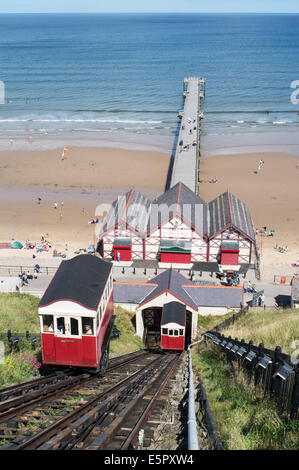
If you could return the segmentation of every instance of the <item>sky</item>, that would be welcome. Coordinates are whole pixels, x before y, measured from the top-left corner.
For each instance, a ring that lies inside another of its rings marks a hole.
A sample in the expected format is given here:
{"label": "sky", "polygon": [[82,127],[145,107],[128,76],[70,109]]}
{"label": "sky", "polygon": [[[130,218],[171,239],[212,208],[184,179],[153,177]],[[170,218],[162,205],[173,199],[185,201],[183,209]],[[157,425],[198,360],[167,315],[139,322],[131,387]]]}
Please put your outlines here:
{"label": "sky", "polygon": [[32,13],[39,12],[43,13],[50,12],[153,12],[232,12],[240,12],[295,13],[299,13],[299,0],[190,0],[0,0],[0,13]]}

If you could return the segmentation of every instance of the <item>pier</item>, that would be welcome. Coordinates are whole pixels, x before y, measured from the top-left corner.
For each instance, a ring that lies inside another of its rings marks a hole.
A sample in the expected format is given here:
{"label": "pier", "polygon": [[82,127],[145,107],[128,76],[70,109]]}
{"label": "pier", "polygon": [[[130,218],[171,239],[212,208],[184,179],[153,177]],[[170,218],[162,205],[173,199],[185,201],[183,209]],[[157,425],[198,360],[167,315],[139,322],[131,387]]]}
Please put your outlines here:
{"label": "pier", "polygon": [[170,186],[172,187],[179,182],[183,182],[189,188],[196,193],[198,192],[199,172],[200,140],[200,122],[203,117],[200,107],[201,99],[205,97],[205,79],[196,77],[189,77],[184,79],[183,84],[184,110],[179,111],[178,117],[181,118],[181,122],[177,146],[175,154]]}

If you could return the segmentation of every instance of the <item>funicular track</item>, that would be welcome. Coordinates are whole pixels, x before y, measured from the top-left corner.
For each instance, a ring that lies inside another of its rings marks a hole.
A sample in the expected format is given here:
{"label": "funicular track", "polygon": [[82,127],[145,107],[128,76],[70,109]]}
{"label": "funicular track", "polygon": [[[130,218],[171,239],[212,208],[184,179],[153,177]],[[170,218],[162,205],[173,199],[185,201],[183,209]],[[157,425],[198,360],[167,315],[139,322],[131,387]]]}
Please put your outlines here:
{"label": "funicular track", "polygon": [[[98,380],[103,377],[99,374],[95,375],[86,373],[82,374],[77,374],[71,369],[66,369],[65,371],[56,373],[51,375],[16,385],[0,390],[0,440],[1,438],[1,423],[6,421],[11,418],[51,398],[59,393],[68,392],[78,387],[93,381],[94,379]],[[128,364],[138,361],[140,357],[145,357],[150,354],[149,351],[138,351],[111,359],[106,373],[111,372]]]}
{"label": "funicular track", "polygon": [[[17,410],[22,410],[22,407],[28,404],[32,406],[35,400],[40,400],[44,398],[48,398],[49,394],[55,393],[55,390],[60,391],[67,390],[74,386],[81,384],[92,379],[93,375],[88,373],[80,374],[74,374],[74,369],[66,369],[62,372],[57,372],[48,376],[29,381],[0,390],[0,424],[8,415],[3,414],[10,409],[12,414],[16,414]],[[116,357],[118,358],[111,359],[107,371],[111,371],[149,353],[146,351],[139,351]]]}
{"label": "funicular track", "polygon": [[[71,449],[130,448],[137,438],[139,430],[144,424],[155,403],[161,399],[161,395],[181,356],[148,351],[141,352],[112,359],[106,372],[105,376],[85,376],[81,382],[69,383],[65,388],[57,389],[55,393],[52,389],[56,384],[50,385],[51,392],[45,391],[42,397],[35,397],[35,401],[29,400],[24,404],[3,412],[0,416],[0,450],[43,449]],[[40,390],[25,394],[39,394]]]}

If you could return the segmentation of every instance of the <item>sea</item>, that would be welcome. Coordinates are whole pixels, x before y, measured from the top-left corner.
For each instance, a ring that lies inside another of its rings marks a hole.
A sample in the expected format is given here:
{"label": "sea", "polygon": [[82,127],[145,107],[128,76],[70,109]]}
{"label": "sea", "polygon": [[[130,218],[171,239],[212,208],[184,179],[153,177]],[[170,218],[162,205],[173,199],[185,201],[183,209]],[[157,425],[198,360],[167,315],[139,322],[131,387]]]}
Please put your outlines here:
{"label": "sea", "polygon": [[178,112],[183,106],[182,90],[184,77],[199,76],[206,78],[206,96],[202,104],[201,142],[203,154],[272,150],[299,152],[299,64],[299,14],[150,14],[12,14],[0,15],[0,77],[4,99],[0,105],[0,148],[26,148],[29,144],[42,149],[71,145],[93,145],[168,151],[174,150],[179,125]]}

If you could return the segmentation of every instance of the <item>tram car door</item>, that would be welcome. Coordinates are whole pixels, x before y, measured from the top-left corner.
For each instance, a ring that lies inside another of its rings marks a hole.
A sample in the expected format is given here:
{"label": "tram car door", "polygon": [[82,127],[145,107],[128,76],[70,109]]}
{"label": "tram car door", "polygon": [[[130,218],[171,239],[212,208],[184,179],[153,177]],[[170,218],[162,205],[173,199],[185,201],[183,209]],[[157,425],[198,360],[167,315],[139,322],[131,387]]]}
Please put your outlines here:
{"label": "tram car door", "polygon": [[170,302],[164,305],[162,312],[161,323],[161,349],[164,350],[176,351],[180,351],[184,350],[185,346],[186,318],[186,306],[178,302]]}

